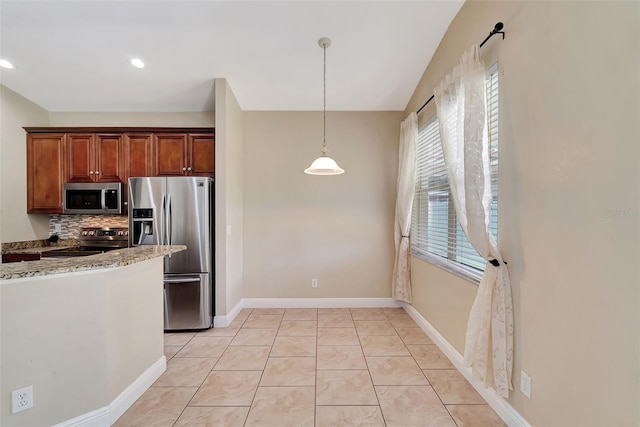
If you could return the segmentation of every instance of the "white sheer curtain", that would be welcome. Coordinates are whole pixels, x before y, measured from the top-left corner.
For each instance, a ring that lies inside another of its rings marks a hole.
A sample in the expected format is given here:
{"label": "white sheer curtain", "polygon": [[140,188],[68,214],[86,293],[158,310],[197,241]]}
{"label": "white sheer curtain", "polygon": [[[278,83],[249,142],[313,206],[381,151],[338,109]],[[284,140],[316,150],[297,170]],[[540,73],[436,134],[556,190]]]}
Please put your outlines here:
{"label": "white sheer curtain", "polygon": [[399,160],[397,186],[397,196],[395,212],[395,222],[394,233],[396,254],[392,279],[392,295],[393,299],[411,303],[412,299],[410,278],[409,239],[413,203],[415,187],[415,146],[418,132],[417,117],[416,113],[412,113],[401,123],[401,130],[399,148]]}
{"label": "white sheer curtain", "polygon": [[446,167],[456,213],[462,228],[472,246],[487,262],[468,321],[465,348],[465,362],[472,370],[486,385],[494,388],[499,395],[506,397],[513,388],[511,383],[513,359],[513,317],[511,289],[507,267],[504,263],[495,241],[489,230],[490,212],[492,199],[486,109],[485,68],[479,57],[479,49],[476,44],[470,51],[463,54],[460,64],[436,88],[434,93]]}

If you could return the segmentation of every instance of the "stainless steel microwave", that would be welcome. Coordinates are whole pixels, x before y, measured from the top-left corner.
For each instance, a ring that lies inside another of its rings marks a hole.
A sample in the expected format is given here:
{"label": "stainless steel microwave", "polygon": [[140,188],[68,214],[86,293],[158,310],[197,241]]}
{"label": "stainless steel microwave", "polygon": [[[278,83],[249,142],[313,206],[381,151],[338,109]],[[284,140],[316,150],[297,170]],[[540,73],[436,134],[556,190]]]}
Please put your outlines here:
{"label": "stainless steel microwave", "polygon": [[123,214],[123,183],[65,183],[63,186],[63,214]]}

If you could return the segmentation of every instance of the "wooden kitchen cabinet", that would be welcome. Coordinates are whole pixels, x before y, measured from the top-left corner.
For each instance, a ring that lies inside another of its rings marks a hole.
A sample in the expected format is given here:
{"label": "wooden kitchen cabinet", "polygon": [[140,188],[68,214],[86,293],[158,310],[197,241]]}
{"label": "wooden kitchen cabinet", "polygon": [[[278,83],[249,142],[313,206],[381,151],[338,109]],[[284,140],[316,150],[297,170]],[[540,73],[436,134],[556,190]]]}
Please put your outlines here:
{"label": "wooden kitchen cabinet", "polygon": [[153,176],[152,147],[153,137],[153,133],[126,133],[124,136],[125,156],[124,165],[125,171],[123,180],[125,184],[124,193],[125,204],[124,205],[124,213],[128,212],[128,180],[132,177],[146,177]]}
{"label": "wooden kitchen cabinet", "polygon": [[154,154],[155,176],[214,176],[214,156],[215,146],[213,133],[206,133],[198,134],[187,133],[183,134],[154,134]]}
{"label": "wooden kitchen cabinet", "polygon": [[125,178],[124,173],[124,146],[122,134],[96,134],[95,145],[95,165],[96,169],[94,177],[96,182],[124,182]]}
{"label": "wooden kitchen cabinet", "polygon": [[62,214],[62,187],[65,175],[65,133],[39,133],[39,134],[27,134],[27,213]]}
{"label": "wooden kitchen cabinet", "polygon": [[191,167],[192,169],[190,175],[195,176],[214,176],[215,168],[215,146],[213,134],[189,134],[188,138],[189,140],[191,163]]}
{"label": "wooden kitchen cabinet", "polygon": [[2,254],[2,263],[11,263],[16,262],[31,261],[40,260],[41,256],[38,253],[34,254]]}
{"label": "wooden kitchen cabinet", "polygon": [[123,170],[123,139],[121,134],[67,133],[67,182],[123,182],[124,175]]}
{"label": "wooden kitchen cabinet", "polygon": [[152,149],[153,135],[150,133],[127,133],[125,136],[125,150],[126,154],[125,167],[125,176],[128,180],[129,177],[144,177],[153,176],[154,172],[152,158]]}
{"label": "wooden kitchen cabinet", "polygon": [[154,154],[155,176],[185,176],[187,169],[187,134],[168,134],[156,133],[154,136]]}
{"label": "wooden kitchen cabinet", "polygon": [[27,213],[62,214],[62,185],[67,182],[128,182],[128,177],[161,176],[196,176],[215,177],[215,130],[210,128],[90,127],[23,127],[27,132]]}

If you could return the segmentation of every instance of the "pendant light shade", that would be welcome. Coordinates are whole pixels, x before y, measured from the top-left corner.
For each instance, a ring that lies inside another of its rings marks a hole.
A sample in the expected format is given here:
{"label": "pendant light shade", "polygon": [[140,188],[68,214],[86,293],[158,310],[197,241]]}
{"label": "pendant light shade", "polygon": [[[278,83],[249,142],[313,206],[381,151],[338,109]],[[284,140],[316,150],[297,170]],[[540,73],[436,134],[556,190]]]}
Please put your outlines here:
{"label": "pendant light shade", "polygon": [[337,163],[331,158],[327,156],[321,156],[312,162],[311,166],[303,171],[306,173],[312,175],[338,175],[344,173],[345,171],[337,165]]}
{"label": "pendant light shade", "polygon": [[338,175],[344,173],[344,169],[340,168],[336,162],[331,158],[327,156],[328,150],[326,144],[326,50],[331,44],[331,40],[325,37],[318,40],[318,45],[323,48],[324,69],[323,78],[323,145],[321,151],[322,155],[320,157],[313,161],[309,168],[305,169],[304,172],[311,175]]}

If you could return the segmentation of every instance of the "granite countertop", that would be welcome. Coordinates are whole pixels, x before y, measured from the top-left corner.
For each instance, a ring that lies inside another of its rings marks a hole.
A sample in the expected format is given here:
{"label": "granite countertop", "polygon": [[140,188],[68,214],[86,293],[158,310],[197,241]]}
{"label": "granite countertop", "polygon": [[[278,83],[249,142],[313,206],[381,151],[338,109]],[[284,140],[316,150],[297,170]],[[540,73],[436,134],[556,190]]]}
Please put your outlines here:
{"label": "granite countertop", "polygon": [[121,267],[186,250],[186,246],[182,245],[162,246],[143,245],[130,248],[115,250],[95,255],[70,258],[50,258],[37,261],[14,263],[0,264],[0,281],[7,279],[15,279],[91,270]]}
{"label": "granite countertop", "polygon": [[56,242],[51,242],[47,240],[38,240],[17,242],[3,243],[1,251],[2,254],[40,254],[47,251],[72,248],[79,246],[79,241],[76,239],[61,239]]}

